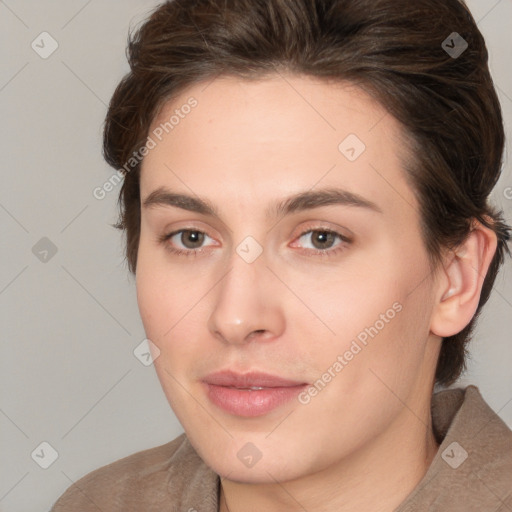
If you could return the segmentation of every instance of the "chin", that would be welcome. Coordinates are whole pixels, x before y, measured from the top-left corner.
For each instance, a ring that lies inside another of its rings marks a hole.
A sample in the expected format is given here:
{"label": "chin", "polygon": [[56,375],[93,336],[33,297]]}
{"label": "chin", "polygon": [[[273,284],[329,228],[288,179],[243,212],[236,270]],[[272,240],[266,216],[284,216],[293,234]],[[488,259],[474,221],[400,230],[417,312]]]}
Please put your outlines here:
{"label": "chin", "polygon": [[284,472],[282,472],[277,468],[268,469],[268,468],[261,466],[258,470],[254,467],[249,469],[243,469],[231,467],[225,467],[222,464],[220,468],[211,467],[213,470],[223,478],[236,483],[245,484],[275,484],[276,481],[283,482],[291,480],[301,475],[289,475]]}
{"label": "chin", "polygon": [[276,481],[283,482],[296,479],[302,476],[301,468],[293,461],[289,460],[284,460],[281,455],[270,454],[266,460],[264,456],[250,467],[246,467],[237,455],[239,453],[235,450],[219,457],[214,455],[202,457],[205,462],[212,470],[223,478],[237,483],[246,484],[275,484]]}

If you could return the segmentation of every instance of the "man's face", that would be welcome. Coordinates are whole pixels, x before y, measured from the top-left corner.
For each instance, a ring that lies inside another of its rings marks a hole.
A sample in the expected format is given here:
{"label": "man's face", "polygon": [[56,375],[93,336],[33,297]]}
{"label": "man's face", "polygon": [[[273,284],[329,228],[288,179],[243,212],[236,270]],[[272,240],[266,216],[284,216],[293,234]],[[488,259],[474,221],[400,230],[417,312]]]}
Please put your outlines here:
{"label": "man's face", "polygon": [[[440,342],[429,332],[435,285],[420,234],[417,199],[406,182],[398,154],[405,153],[397,122],[361,90],[347,85],[330,85],[307,78],[277,76],[253,82],[226,77],[192,87],[168,104],[148,132],[155,145],[145,157],[141,174],[142,219],[136,278],[138,301],[146,336],[161,350],[154,363],[165,394],[195,449],[216,472],[238,482],[267,482],[297,478],[352,459],[368,450],[399,449],[401,437],[426,430],[422,418],[428,408]],[[192,198],[180,208],[166,194],[151,194],[162,190]],[[195,211],[193,201],[202,198],[217,212]],[[285,202],[300,193],[314,196],[308,200]],[[285,381],[261,377],[260,372]]]}

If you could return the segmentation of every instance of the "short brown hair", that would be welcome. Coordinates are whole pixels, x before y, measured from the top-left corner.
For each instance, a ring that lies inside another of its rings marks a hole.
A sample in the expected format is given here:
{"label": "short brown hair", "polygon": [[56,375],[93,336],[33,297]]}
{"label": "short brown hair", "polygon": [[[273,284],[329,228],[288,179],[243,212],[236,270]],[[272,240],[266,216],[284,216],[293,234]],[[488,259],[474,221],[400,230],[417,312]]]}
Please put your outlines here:
{"label": "short brown hair", "polygon": [[[127,54],[131,70],[120,82],[110,102],[104,130],[104,158],[115,169],[124,168],[131,155],[145,144],[151,123],[165,103],[193,84],[222,75],[230,75],[246,79],[256,79],[280,70],[320,78],[355,83],[375,97],[403,126],[414,159],[405,165],[406,175],[419,200],[423,239],[434,269],[440,261],[443,248],[457,247],[468,235],[475,219],[495,231],[498,241],[497,249],[485,279],[477,311],[471,322],[459,333],[443,340],[435,377],[438,384],[451,385],[466,368],[467,345],[480,310],[487,300],[507,250],[510,231],[501,214],[489,204],[489,196],[499,177],[504,146],[504,131],[500,106],[488,67],[488,54],[484,39],[466,5],[458,0],[173,0],[160,5],[137,31],[129,34]],[[139,164],[126,174],[119,196],[120,215],[116,227],[125,230],[127,259],[130,271],[135,273],[140,230]],[[464,41],[469,45],[461,55],[454,56],[448,50],[455,47],[455,37],[460,48]]]}

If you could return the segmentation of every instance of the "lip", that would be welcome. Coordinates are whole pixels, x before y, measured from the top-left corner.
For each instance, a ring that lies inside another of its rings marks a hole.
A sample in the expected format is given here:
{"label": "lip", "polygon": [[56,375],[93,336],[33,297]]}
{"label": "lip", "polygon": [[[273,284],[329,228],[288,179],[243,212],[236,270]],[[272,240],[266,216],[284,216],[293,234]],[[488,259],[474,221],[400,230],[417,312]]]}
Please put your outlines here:
{"label": "lip", "polygon": [[204,382],[218,386],[242,388],[257,387],[277,388],[278,387],[292,387],[307,384],[304,382],[286,379],[278,376],[266,373],[254,371],[242,374],[229,370],[224,370],[209,375],[203,379]]}
{"label": "lip", "polygon": [[249,417],[261,416],[288,402],[299,394],[309,383],[287,379],[274,375],[255,371],[243,374],[225,370],[208,375],[202,380],[207,396],[212,403],[227,412],[236,416]]}

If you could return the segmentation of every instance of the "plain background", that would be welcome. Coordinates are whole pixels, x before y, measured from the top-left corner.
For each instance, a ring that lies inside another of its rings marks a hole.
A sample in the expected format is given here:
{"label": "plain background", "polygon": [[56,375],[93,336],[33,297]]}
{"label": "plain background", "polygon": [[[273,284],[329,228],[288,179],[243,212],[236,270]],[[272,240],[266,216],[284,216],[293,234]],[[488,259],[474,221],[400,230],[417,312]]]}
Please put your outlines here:
{"label": "plain background", "polygon": [[[140,23],[159,2],[147,0],[73,0],[35,1],[0,1],[0,68],[1,146],[0,226],[2,241],[0,276],[1,346],[0,430],[1,434],[0,510],[4,512],[46,511],[71,484],[90,471],[138,451],[166,443],[183,431],[168,405],[152,366],[144,366],[132,352],[145,338],[136,303],[134,282],[124,263],[121,233],[110,225],[117,220],[117,188],[100,201],[91,193],[114,173],[101,158],[101,136],[106,107],[118,81],[128,70],[124,51],[129,27]],[[471,349],[470,369],[455,386],[477,385],[489,405],[512,427],[512,346],[509,333],[512,326],[512,264],[508,258],[482,316]],[[508,223],[512,223],[512,170],[510,162],[512,119],[512,70],[510,66],[512,0],[469,0],[468,4],[488,44],[491,69],[503,109],[508,138],[503,174],[493,194],[494,203],[505,210]],[[30,46],[46,30],[58,44],[58,49],[45,60]],[[41,442],[48,442],[59,454],[49,469],[41,469],[31,454],[39,453],[41,461],[52,454]],[[57,252],[41,262],[32,249],[49,245],[48,238]]]}

